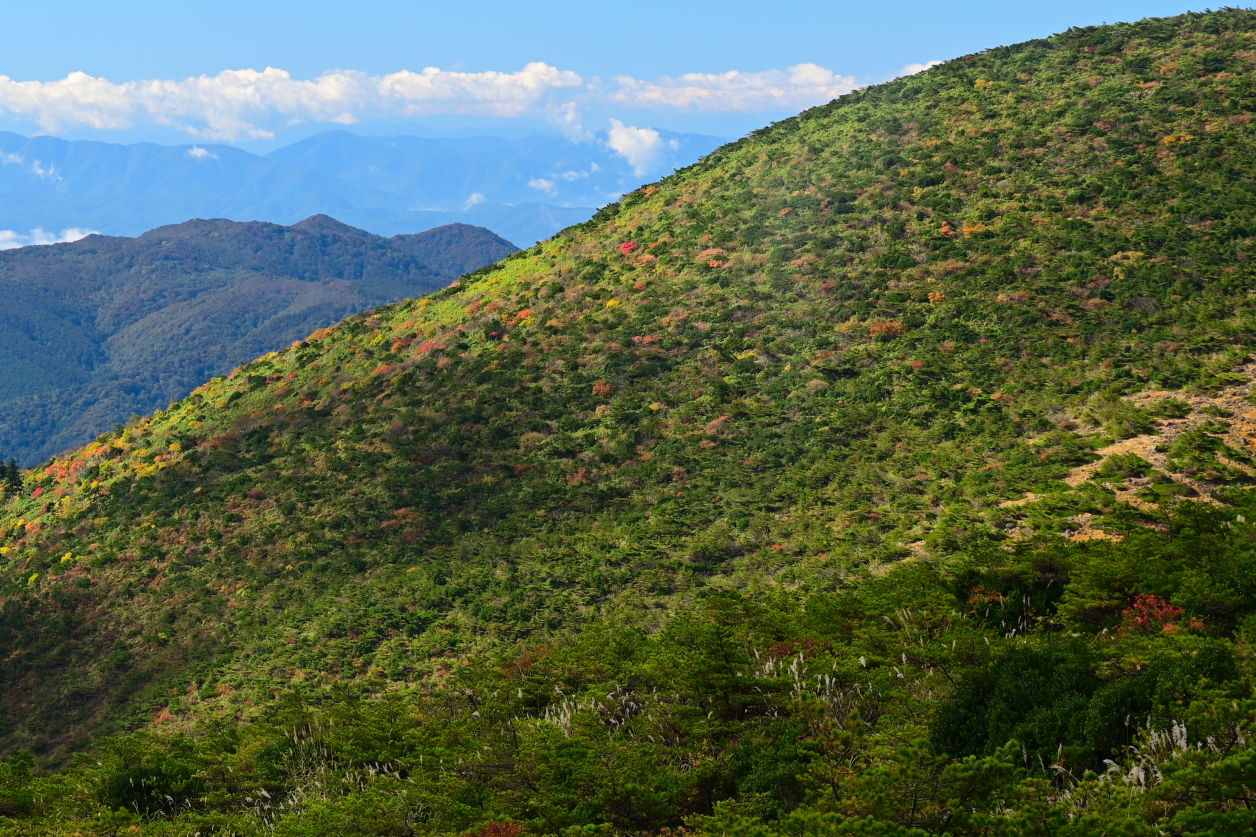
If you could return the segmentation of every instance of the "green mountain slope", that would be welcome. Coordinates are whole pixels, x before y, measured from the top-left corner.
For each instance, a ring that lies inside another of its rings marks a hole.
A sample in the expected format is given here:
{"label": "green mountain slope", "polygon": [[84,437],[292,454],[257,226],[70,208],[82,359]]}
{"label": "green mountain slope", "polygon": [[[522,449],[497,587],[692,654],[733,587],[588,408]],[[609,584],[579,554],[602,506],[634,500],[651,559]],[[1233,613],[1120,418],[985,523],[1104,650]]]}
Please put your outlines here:
{"label": "green mountain slope", "polygon": [[609,834],[684,828],[703,834],[1234,833],[1249,827],[1256,788],[1249,637],[1256,605],[1248,367],[1253,313],[1256,14],[1230,11],[1084,30],[976,55],[852,95],[762,131],[600,212],[597,218],[424,298],[375,309],[211,381],[183,401],[27,474],[3,513],[0,629],[3,744],[49,764],[94,747],[55,776],[35,778],[19,753],[0,776],[5,810],[18,829],[133,828],[150,833]]}
{"label": "green mountain slope", "polygon": [[514,246],[485,229],[459,224],[387,239],[349,227],[325,216],[315,216],[293,226],[196,220],[154,230],[134,239],[96,235],[73,243],[23,248],[0,253],[0,284],[5,300],[4,340],[0,341],[0,452],[28,466],[85,442],[115,423],[169,404],[209,378],[358,311],[441,288],[458,277],[514,252]]}

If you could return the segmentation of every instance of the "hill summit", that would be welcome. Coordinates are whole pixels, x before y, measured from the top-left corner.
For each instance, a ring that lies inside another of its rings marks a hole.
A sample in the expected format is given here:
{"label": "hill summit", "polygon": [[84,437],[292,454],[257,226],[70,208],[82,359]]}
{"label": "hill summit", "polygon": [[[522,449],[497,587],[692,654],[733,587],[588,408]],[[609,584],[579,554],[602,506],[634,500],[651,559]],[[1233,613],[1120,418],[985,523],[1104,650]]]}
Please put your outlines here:
{"label": "hill summit", "polygon": [[134,239],[94,235],[77,242],[0,251],[0,286],[6,299],[4,337],[0,344],[0,452],[28,466],[90,439],[108,427],[181,398],[198,385],[268,351],[285,346],[352,313],[439,288],[518,249],[486,229],[458,224],[386,239],[346,225],[327,216],[313,216],[293,226],[212,219],[161,227]]}
{"label": "hill summit", "polygon": [[427,296],[362,313],[208,382],[185,399],[21,476],[1,519],[0,732],[13,757],[0,775],[0,800],[22,834],[123,826],[147,833],[585,835],[689,833],[717,835],[1235,833],[1251,828],[1256,782],[1250,633],[1256,622],[1251,386],[1255,133],[1256,14],[1230,11],[1085,29],[959,59],[779,122],[605,208],[591,221]]}

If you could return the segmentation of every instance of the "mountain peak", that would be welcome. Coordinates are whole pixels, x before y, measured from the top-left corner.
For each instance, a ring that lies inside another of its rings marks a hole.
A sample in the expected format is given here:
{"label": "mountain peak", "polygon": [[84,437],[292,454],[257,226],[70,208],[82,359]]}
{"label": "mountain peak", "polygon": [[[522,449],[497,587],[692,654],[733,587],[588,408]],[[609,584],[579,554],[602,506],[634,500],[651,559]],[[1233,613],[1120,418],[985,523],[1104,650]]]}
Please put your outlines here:
{"label": "mountain peak", "polygon": [[290,229],[320,235],[347,236],[371,236],[368,232],[344,223],[326,214],[314,214],[295,224],[291,225]]}

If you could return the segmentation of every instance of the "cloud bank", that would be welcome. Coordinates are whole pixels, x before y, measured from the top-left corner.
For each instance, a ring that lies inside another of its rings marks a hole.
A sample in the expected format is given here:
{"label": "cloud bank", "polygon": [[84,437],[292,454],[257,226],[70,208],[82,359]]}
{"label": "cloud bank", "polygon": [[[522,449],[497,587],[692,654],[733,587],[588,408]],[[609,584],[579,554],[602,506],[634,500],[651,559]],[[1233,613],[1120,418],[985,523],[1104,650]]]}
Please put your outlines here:
{"label": "cloud bank", "polygon": [[223,141],[273,137],[263,123],[275,119],[352,124],[364,116],[409,116],[443,113],[477,114],[510,117],[534,110],[557,91],[582,86],[580,75],[535,62],[514,73],[497,72],[463,73],[429,68],[420,73],[405,71],[375,77],[358,71],[333,71],[311,80],[301,80],[280,69],[236,70],[181,80],[152,80],[118,83],[77,71],[58,81],[17,81],[0,75],[0,112],[37,122],[44,131],[55,133],[67,127],[129,129],[144,121],[178,128],[198,138]]}
{"label": "cloud bank", "polygon": [[610,101],[627,107],[695,111],[744,112],[798,110],[824,103],[859,88],[861,84],[852,76],[841,76],[813,63],[794,65],[786,71],[770,71],[758,73],[729,72],[718,74],[686,74],[674,79],[666,77],[646,83],[627,76],[616,76],[619,89],[608,94]]}
{"label": "cloud bank", "polygon": [[[365,118],[457,114],[508,117],[543,115],[574,139],[592,139],[581,120],[580,107],[593,104],[638,109],[720,112],[776,112],[798,110],[825,102],[858,88],[857,80],[814,64],[801,64],[782,70],[753,73],[690,74],[645,81],[626,76],[615,77],[614,86],[536,61],[515,72],[459,72],[430,68],[375,76],[352,70],[333,70],[313,79],[297,79],[278,68],[232,70],[180,80],[157,79],[116,83],[78,71],[56,81],[19,81],[0,75],[0,114],[37,123],[45,132],[56,133],[71,127],[122,131],[145,123],[173,127],[201,140],[228,141],[271,138],[279,125],[309,123],[353,124]],[[643,138],[622,140],[639,147]]]}

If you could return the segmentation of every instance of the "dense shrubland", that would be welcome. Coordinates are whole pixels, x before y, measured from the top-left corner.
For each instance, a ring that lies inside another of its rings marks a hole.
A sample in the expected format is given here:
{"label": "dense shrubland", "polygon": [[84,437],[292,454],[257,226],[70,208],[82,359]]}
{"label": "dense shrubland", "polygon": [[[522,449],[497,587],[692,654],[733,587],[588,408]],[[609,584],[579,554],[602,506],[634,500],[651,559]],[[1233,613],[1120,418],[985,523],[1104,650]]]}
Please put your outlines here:
{"label": "dense shrubland", "polygon": [[[1,519],[0,622],[4,823],[16,833],[541,834],[1237,833],[1253,828],[1251,634],[1256,595],[1251,454],[1228,441],[1250,405],[1252,178],[1256,15],[1230,11],[1084,30],[958,60],[783,121],[605,209],[592,221],[430,296],[359,315],[208,383],[185,400],[28,472]],[[1109,443],[1149,436],[1202,409],[1205,416],[1149,454],[1096,454]],[[1138,505],[1117,497],[1142,479]]]}
{"label": "dense shrubland", "polygon": [[[259,707],[245,726],[231,713],[208,713],[188,727],[166,712],[156,727],[109,739],[53,776],[33,776],[31,756],[20,752],[0,768],[0,805],[23,835],[35,820],[52,832],[136,826],[154,834],[395,834],[473,831],[478,834],[655,832],[683,828],[701,834],[1238,833],[1254,824],[1246,803],[1256,791],[1256,762],[1246,728],[1253,714],[1249,639],[1256,624],[1256,528],[1237,519],[1256,512],[1256,504],[1242,494],[1237,510],[1187,503],[1161,520],[1165,533],[1121,520],[1122,541],[1070,542],[1055,536],[950,560],[944,567],[911,560],[876,578],[815,594],[709,591],[656,631],[643,630],[631,620],[608,619],[527,647],[471,660],[438,682],[401,690],[381,679],[342,681],[323,689],[253,687],[245,693]],[[223,688],[206,685],[181,697],[194,704]]]}

